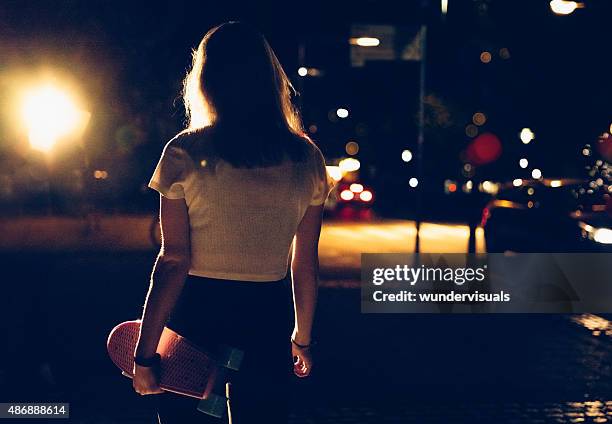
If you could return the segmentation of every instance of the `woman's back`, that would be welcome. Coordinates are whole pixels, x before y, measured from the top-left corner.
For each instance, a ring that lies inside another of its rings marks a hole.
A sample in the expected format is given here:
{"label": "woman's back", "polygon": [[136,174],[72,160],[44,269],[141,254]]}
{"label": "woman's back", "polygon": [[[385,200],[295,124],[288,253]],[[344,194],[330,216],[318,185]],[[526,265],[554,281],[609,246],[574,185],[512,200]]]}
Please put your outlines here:
{"label": "woman's back", "polygon": [[233,144],[231,139],[213,138],[223,136],[207,131],[196,131],[191,133],[182,133],[167,143],[149,185],[166,197],[175,199],[184,198],[188,208],[190,227],[191,263],[189,274],[198,276],[248,281],[278,281],[286,275],[291,244],[299,223],[309,205],[319,205],[324,202],[330,187],[323,157],[319,149],[308,140],[297,138],[286,143],[296,143],[295,151],[302,150],[304,154],[301,161],[286,155],[278,162],[268,166],[238,167],[221,158],[215,145],[222,143]]}

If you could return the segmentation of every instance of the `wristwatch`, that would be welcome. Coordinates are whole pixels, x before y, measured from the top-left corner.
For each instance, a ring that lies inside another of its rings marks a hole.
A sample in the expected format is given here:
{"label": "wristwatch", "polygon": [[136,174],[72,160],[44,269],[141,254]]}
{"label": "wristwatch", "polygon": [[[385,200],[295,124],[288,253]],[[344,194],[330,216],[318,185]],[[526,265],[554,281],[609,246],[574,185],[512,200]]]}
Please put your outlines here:
{"label": "wristwatch", "polygon": [[159,353],[155,353],[153,356],[149,357],[134,356],[134,363],[140,366],[145,367],[152,367],[159,364],[161,357]]}

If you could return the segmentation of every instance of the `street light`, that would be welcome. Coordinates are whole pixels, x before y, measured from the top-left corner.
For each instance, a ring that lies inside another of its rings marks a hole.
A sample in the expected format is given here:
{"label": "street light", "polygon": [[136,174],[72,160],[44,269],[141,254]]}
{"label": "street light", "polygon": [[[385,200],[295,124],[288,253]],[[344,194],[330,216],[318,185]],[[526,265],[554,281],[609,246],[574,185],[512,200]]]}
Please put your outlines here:
{"label": "street light", "polygon": [[50,151],[60,138],[80,133],[85,127],[89,119],[90,114],[79,109],[69,94],[52,85],[43,85],[26,92],[22,99],[21,115],[24,126],[27,130],[30,146],[34,149],[46,152]]}
{"label": "street light", "polygon": [[560,0],[551,0],[550,3],[550,7],[553,12],[558,15],[568,15],[574,12],[578,8],[584,8],[584,3],[578,3],[574,1]]}

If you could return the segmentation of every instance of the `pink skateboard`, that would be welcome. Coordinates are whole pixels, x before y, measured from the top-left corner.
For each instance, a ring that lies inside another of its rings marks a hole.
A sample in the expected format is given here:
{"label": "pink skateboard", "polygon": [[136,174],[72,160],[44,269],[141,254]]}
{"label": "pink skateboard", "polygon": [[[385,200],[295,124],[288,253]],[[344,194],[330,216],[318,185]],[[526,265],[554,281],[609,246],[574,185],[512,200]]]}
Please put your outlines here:
{"label": "pink skateboard", "polygon": [[[157,350],[161,357],[159,372],[159,386],[164,390],[200,399],[197,410],[220,418],[224,415],[227,401],[226,397],[213,392],[224,386],[225,382],[224,376],[227,369],[237,371],[240,367],[244,353],[237,349],[224,346],[220,346],[213,355],[199,348],[180,335],[168,328],[164,327]],[[132,378],[134,362],[133,357],[140,329],[141,320],[122,322],[114,328],[109,335],[107,343],[107,349],[111,359],[122,371],[125,376]]]}

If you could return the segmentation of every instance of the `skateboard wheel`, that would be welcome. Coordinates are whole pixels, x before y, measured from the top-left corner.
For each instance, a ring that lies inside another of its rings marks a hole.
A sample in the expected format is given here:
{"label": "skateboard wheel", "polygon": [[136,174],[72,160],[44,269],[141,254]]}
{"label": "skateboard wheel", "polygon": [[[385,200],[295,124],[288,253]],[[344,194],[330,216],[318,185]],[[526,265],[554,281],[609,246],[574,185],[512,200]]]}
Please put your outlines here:
{"label": "skateboard wheel", "polygon": [[226,403],[227,399],[225,397],[214,394],[210,394],[206,399],[203,399],[198,403],[197,410],[201,412],[221,419],[224,415],[226,410]]}
{"label": "skateboard wheel", "polygon": [[229,369],[237,371],[239,370],[244,356],[244,352],[238,349],[227,346],[220,346],[219,348],[218,357],[217,357],[219,365]]}

